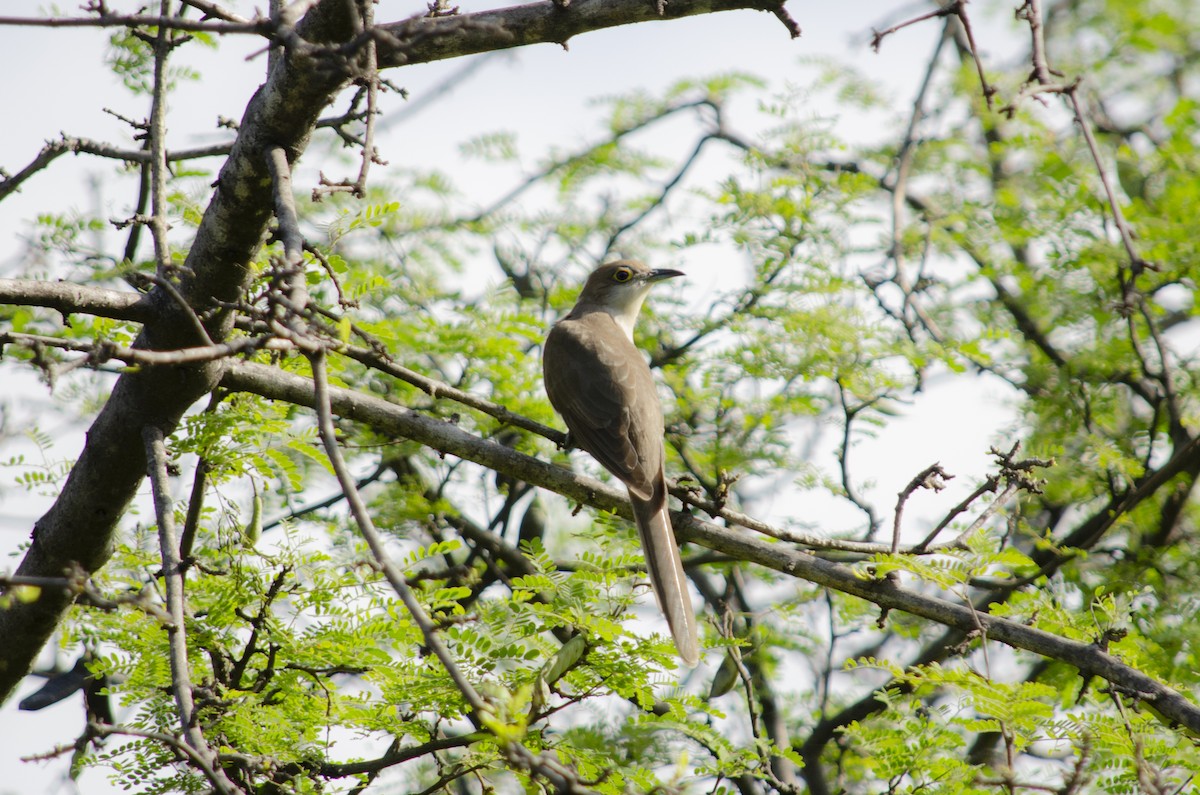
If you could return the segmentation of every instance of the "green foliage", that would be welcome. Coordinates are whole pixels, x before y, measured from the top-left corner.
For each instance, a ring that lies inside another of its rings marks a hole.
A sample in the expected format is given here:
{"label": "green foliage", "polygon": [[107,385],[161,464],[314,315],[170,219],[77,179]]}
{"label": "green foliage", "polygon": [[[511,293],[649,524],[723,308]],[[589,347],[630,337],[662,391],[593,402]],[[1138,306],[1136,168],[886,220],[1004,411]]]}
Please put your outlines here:
{"label": "green foliage", "polygon": [[[328,343],[333,384],[371,394],[515,450],[599,474],[592,461],[413,382],[425,377],[559,428],[541,390],[540,343],[593,263],[621,253],[668,267],[719,257],[719,277],[704,295],[664,288],[645,309],[636,342],[651,356],[667,416],[668,470],[710,502],[772,519],[777,536],[813,528],[844,543],[875,538],[899,506],[871,503],[850,459],[858,441],[885,434],[907,405],[940,380],[985,378],[1015,407],[995,476],[970,503],[937,519],[904,517],[899,547],[814,550],[866,578],[987,611],[1061,638],[1090,644],[1192,699],[1200,687],[1196,456],[1200,395],[1194,346],[1199,154],[1194,11],[1180,2],[1085,1],[1061,6],[1048,32],[1056,67],[1081,75],[1084,104],[1141,115],[1133,133],[1100,114],[1089,117],[1142,263],[1118,240],[1094,155],[1051,95],[1004,112],[985,109],[972,63],[936,76],[914,141],[850,145],[804,104],[819,92],[890,127],[892,108],[862,74],[819,61],[812,82],[780,92],[756,77],[729,73],[602,100],[608,116],[590,144],[524,158],[515,133],[482,134],[461,151],[514,179],[506,200],[481,208],[439,168],[391,170],[360,203],[342,195],[300,204],[309,250],[304,275],[318,313],[305,320]],[[204,734],[238,783],[261,792],[348,791],[380,774],[403,791],[546,791],[547,780],[512,762],[512,743],[565,764],[599,793],[748,790],[925,793],[1195,791],[1196,739],[1153,712],[1145,695],[1092,678],[1067,659],[1036,660],[980,633],[966,634],[707,550],[686,549],[703,586],[705,667],[680,677],[671,643],[639,619],[655,616],[628,525],[525,487],[516,473],[497,473],[340,418],[335,429],[375,524],[454,664],[488,706],[476,715],[350,522],[307,409],[223,390],[184,418],[170,442],[172,465],[192,476],[202,460],[204,504],[172,506],[195,537],[185,566],[188,664]],[[129,528],[93,587],[104,600],[79,600],[63,633],[64,648],[92,650],[127,730],[81,750],[76,764],[107,766],[120,785],[139,792],[207,792],[208,783],[161,739],[178,734],[157,536],[145,523]],[[30,271],[107,280],[142,268],[97,250],[98,219],[63,213],[38,218]],[[3,311],[10,332],[131,344],[135,325],[14,306]],[[87,410],[108,382],[80,378],[66,353],[25,345],[10,355]],[[68,465],[50,459],[46,431],[31,436],[37,452],[7,458],[17,485],[44,494],[59,490]],[[257,257],[236,341],[268,317],[281,246],[273,241]],[[180,238],[195,229],[208,194],[207,174],[180,168],[170,184],[170,218]],[[134,93],[147,91],[153,53],[143,37],[115,35],[110,66]],[[250,358],[307,377],[306,357],[277,349]],[[825,456],[797,438],[831,428],[837,450]],[[995,76],[1000,101],[1016,99],[1024,74]],[[896,197],[898,159],[906,157],[907,193]],[[727,681],[703,700],[719,659]],[[1020,467],[1021,454],[1056,459]],[[40,592],[10,589],[7,604]],[[829,519],[807,501],[838,506]]]}

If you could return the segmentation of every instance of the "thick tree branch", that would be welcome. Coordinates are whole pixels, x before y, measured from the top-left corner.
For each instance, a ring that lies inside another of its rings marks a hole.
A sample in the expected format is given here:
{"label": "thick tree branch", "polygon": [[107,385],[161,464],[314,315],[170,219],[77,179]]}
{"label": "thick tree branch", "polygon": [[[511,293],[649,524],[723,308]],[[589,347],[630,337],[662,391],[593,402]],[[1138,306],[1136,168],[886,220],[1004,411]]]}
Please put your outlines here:
{"label": "thick tree branch", "polygon": [[0,279],[0,304],[7,305],[39,306],[54,309],[66,316],[73,313],[90,314],[113,319],[144,323],[151,321],[154,315],[152,302],[144,295],[59,281]]}
{"label": "thick tree branch", "polygon": [[487,737],[486,732],[473,732],[465,734],[437,738],[413,747],[391,749],[377,759],[343,763],[321,763],[316,772],[326,778],[337,778],[375,773],[392,766],[442,751],[457,748],[466,747]]}
{"label": "thick tree branch", "polygon": [[[377,57],[380,68],[427,62],[483,52],[542,43],[566,45],[571,38],[582,33],[628,24],[676,19],[703,14],[746,9],[782,13],[783,3],[776,0],[672,0],[661,16],[653,3],[646,0],[574,0],[568,6],[542,2],[469,14],[435,17],[421,17],[380,26],[389,36],[379,40]],[[798,28],[784,24],[793,39],[798,33]]]}
{"label": "thick tree branch", "polygon": [[[1072,665],[1086,675],[1101,677],[1153,707],[1168,720],[1200,733],[1200,708],[1175,691],[1101,650],[1098,646],[1069,640],[1036,628],[976,611],[969,606],[899,587],[889,579],[874,579],[858,568],[823,560],[803,551],[776,544],[674,511],[671,517],[679,538],[748,562],[752,562],[866,600],[890,610],[900,610],[969,634],[983,627],[989,639]],[[365,423],[379,432],[413,440],[445,454],[461,457],[598,509],[630,518],[632,514],[625,494],[612,487],[527,456],[496,442],[478,438],[450,424],[353,390],[329,389],[332,410],[344,418]],[[221,381],[223,387],[310,407],[315,407],[313,384],[307,379],[258,364],[231,364]]]}
{"label": "thick tree branch", "polygon": [[[234,146],[222,170],[188,256],[178,290],[188,304],[186,312],[161,285],[144,298],[153,322],[146,325],[135,346],[155,350],[170,350],[197,344],[190,311],[202,316],[211,339],[220,344],[233,326],[233,312],[215,307],[238,301],[250,279],[250,262],[260,246],[271,208],[271,185],[263,154],[269,144],[283,147],[292,161],[304,150],[321,111],[346,80],[342,72],[325,68],[301,52],[285,58],[249,103]],[[139,429],[151,425],[169,433],[194,402],[212,390],[222,369],[217,363],[205,363],[183,367],[149,368],[119,377],[111,396],[88,431],[87,442],[52,508],[35,524],[32,543],[16,573],[24,576],[58,576],[76,563],[89,572],[97,570],[109,557],[114,529],[145,474],[145,462]],[[58,623],[71,598],[67,593],[47,591],[35,602],[0,611],[0,636],[6,640],[6,651],[0,663],[0,700],[8,697]],[[311,10],[296,32],[309,42],[340,42],[353,36],[342,0],[325,0]]]}

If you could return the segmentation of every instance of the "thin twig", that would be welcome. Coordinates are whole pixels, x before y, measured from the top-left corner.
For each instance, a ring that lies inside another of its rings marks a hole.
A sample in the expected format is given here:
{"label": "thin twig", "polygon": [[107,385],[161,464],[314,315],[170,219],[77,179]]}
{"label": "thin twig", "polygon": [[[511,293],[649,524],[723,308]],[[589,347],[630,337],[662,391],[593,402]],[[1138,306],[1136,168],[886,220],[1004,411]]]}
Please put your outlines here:
{"label": "thin twig", "polygon": [[[392,561],[348,470],[337,442],[332,413],[324,350],[319,348],[308,356],[312,364],[314,396],[320,437],[331,465],[344,492],[353,517],[386,579],[402,601],[421,633],[425,643],[442,665],[470,708],[466,716],[477,729],[484,729],[491,708],[466,677],[443,642],[435,626],[398,569]],[[550,755],[532,753],[519,743],[496,737],[499,747],[509,762],[546,779],[556,790],[566,793],[590,793],[573,772]]]}
{"label": "thin twig", "polygon": [[[145,275],[149,280],[164,291],[180,309],[183,315],[192,327],[200,344],[210,346],[214,344],[206,328],[194,309],[183,296],[167,276],[155,273]],[[152,222],[151,226],[152,232],[155,226]],[[159,246],[156,241],[156,253]],[[155,218],[159,217],[156,211]]]}
{"label": "thin twig", "polygon": [[[1092,130],[1092,124],[1079,93],[1081,78],[1062,80],[1062,75],[1051,67],[1046,52],[1042,6],[1041,0],[1027,0],[1017,13],[1018,18],[1025,20],[1029,24],[1031,35],[1031,59],[1033,63],[1033,70],[1027,85],[1035,93],[1056,93],[1064,96],[1071,107],[1075,120],[1078,124],[1102,185],[1113,220],[1126,252],[1134,278],[1150,265],[1137,252],[1132,233],[1125,218]],[[1006,109],[1010,113],[1016,101]],[[1029,94],[1023,89],[1022,96]]]}
{"label": "thin twig", "polygon": [[289,341],[271,337],[253,337],[239,338],[227,343],[164,351],[123,347],[105,340],[92,341],[65,339],[47,336],[0,331],[0,345],[16,344],[33,350],[51,348],[87,354],[86,364],[95,367],[111,360],[118,360],[130,365],[159,366],[173,366],[213,361],[260,350],[281,351],[292,351],[296,347]]}
{"label": "thin twig", "polygon": [[911,479],[909,483],[898,493],[893,522],[893,534],[890,552],[895,555],[898,551],[901,532],[901,521],[904,508],[908,500],[915,491],[922,488],[940,491],[945,487],[945,481],[955,477],[946,472],[939,463],[934,463],[923,470]]}
{"label": "thin twig", "polygon": [[370,165],[379,159],[374,145],[376,121],[378,114],[378,95],[381,82],[378,69],[377,40],[374,35],[363,35],[378,32],[374,25],[374,7],[372,3],[365,3],[358,6],[361,15],[352,15],[356,34],[363,37],[364,43],[358,55],[365,63],[362,67],[362,73],[356,81],[365,85],[367,104],[365,114],[359,173],[354,181],[329,182],[321,173],[320,183],[312,192],[313,201],[320,201],[323,196],[336,192],[348,192],[357,198],[364,198]]}
{"label": "thin twig", "polygon": [[851,407],[848,400],[848,391],[839,377],[835,385],[844,416],[842,438],[837,453],[843,491],[847,499],[864,513],[868,520],[868,538],[872,538],[880,527],[881,522],[871,505],[856,492],[849,469],[849,459],[852,440],[852,426],[859,413],[867,409],[876,402],[878,398]]}
{"label": "thin twig", "polygon": [[251,20],[240,16],[217,4],[208,0],[181,0],[186,5],[195,8],[203,13],[205,17],[219,19],[223,21],[240,24],[252,24]]}
{"label": "thin twig", "polygon": [[915,281],[909,278],[905,263],[905,253],[903,247],[903,230],[908,199],[909,178],[917,149],[917,130],[925,114],[924,103],[931,86],[943,47],[952,36],[950,27],[953,21],[948,19],[944,24],[942,32],[929,59],[925,74],[912,106],[912,110],[902,143],[896,157],[895,176],[890,192],[891,198],[891,254],[894,264],[894,282],[901,292],[904,299],[897,318],[913,336],[913,331],[910,310],[919,316],[926,327],[934,326],[930,332],[940,337],[940,331],[915,300]]}
{"label": "thin twig", "polygon": [[318,348],[310,357],[319,433],[328,458],[346,498],[352,515],[382,572],[409,612],[428,646],[444,667],[470,708],[469,718],[478,730],[483,727],[482,718],[490,708],[462,672],[438,634],[435,626],[393,562],[347,467],[338,444],[332,415],[324,351]]}
{"label": "thin twig", "polygon": [[1108,172],[1104,164],[1095,138],[1092,131],[1092,126],[1079,94],[1079,82],[1074,82],[1065,93],[1071,105],[1103,187],[1112,217],[1129,260],[1133,276],[1137,275],[1148,266],[1138,252],[1131,231],[1125,218]]}
{"label": "thin twig", "polygon": [[188,661],[184,600],[184,581],[175,529],[174,508],[167,475],[167,459],[163,434],[157,426],[146,426],[142,432],[158,528],[168,613],[172,621],[167,627],[172,684],[181,731],[186,745],[195,752],[193,756],[206,763],[200,766],[214,787],[223,795],[233,795],[241,791],[216,763],[216,755],[205,739],[198,721],[193,700]]}
{"label": "thin twig", "polygon": [[[151,217],[149,223],[153,244],[157,275],[162,282],[166,281],[171,263],[170,249],[167,235],[169,228],[167,217],[169,207],[167,194],[166,133],[166,123],[167,59],[173,47],[170,37],[172,31],[167,27],[158,27],[154,42],[153,90],[150,116],[146,131],[149,143],[151,194]],[[163,15],[167,16],[168,4],[163,0],[161,7]]]}
{"label": "thin twig", "polygon": [[924,539],[912,548],[912,552],[919,553],[927,549],[937,536],[958,516],[967,510],[973,502],[986,493],[994,492],[999,482],[999,477],[990,474],[981,485],[977,487],[974,491],[946,514],[942,519],[927,535]]}
{"label": "thin twig", "polygon": [[996,89],[987,82],[985,70],[976,47],[971,26],[965,8],[967,0],[954,0],[938,9],[901,22],[883,31],[873,31],[871,46],[874,51],[879,52],[883,39],[909,26],[935,18],[955,16],[961,22],[974,60],[982,91],[990,109]]}
{"label": "thin twig", "polygon": [[302,337],[307,331],[301,314],[308,303],[308,292],[305,278],[303,253],[305,244],[296,207],[291,172],[291,166],[284,148],[272,145],[265,154],[272,180],[274,210],[278,225],[278,234],[284,246],[284,265],[282,269],[283,289],[281,299],[276,305],[270,322],[278,330],[285,329],[292,334]]}
{"label": "thin twig", "polygon": [[96,27],[104,28],[121,27],[134,29],[153,28],[165,31],[202,32],[221,34],[252,34],[265,35],[271,31],[271,23],[267,20],[239,22],[192,20],[169,14],[154,15],[140,14],[113,14],[105,13],[92,17],[48,17],[44,18],[5,16],[0,16],[0,27],[32,27],[65,28]]}
{"label": "thin twig", "polygon": [[675,173],[665,182],[654,200],[645,205],[638,213],[615,229],[609,236],[604,248],[605,253],[611,252],[620,236],[643,221],[653,212],[665,204],[666,200],[671,192],[687,174],[698,160],[703,149],[708,142],[715,140],[716,136],[709,134],[703,136],[698,140],[691,153],[685,158]]}
{"label": "thin twig", "polygon": [[[201,457],[196,466],[193,476],[193,482],[179,548],[179,555],[181,560],[186,562],[190,559],[195,537],[199,527],[203,506],[209,468],[207,459]],[[214,403],[219,401],[219,397],[214,396]]]}

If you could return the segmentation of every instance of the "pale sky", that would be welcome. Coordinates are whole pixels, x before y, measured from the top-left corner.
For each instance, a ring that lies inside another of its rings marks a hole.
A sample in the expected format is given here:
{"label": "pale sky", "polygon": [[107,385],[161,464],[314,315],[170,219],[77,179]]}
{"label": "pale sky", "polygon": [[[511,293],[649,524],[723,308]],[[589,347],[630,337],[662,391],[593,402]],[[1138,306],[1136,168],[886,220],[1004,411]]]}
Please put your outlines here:
{"label": "pale sky", "polygon": [[[523,151],[532,157],[551,143],[563,149],[597,138],[603,109],[588,104],[592,98],[643,88],[653,93],[680,79],[743,70],[769,79],[776,88],[813,77],[801,59],[835,58],[851,64],[869,79],[881,84],[900,112],[911,102],[940,28],[938,21],[915,26],[888,39],[879,55],[869,48],[870,28],[894,21],[895,9],[916,14],[928,7],[873,0],[853,3],[793,3],[789,10],[803,29],[803,37],[793,41],[772,14],[748,11],[627,27],[583,35],[571,41],[569,52],[553,45],[536,45],[496,59],[449,96],[380,138],[381,153],[395,168],[438,162],[485,201],[511,185],[486,181],[471,163],[462,163],[455,147],[464,140],[492,130],[516,131]],[[0,28],[0,101],[10,117],[0,128],[0,166],[13,174],[29,162],[46,140],[63,133],[129,146],[128,129],[102,109],[141,119],[149,112],[145,101],[122,90],[102,64],[106,33],[95,29]],[[885,510],[912,474],[937,459],[958,475],[961,488],[987,470],[986,449],[1011,414],[1002,409],[1003,390],[982,380],[928,391],[876,440],[856,447],[864,477],[877,480],[870,493]],[[0,712],[0,793],[115,793],[102,771],[88,771],[77,785],[66,778],[68,755],[47,763],[20,763],[18,759],[73,740],[82,727],[83,711],[78,695],[38,713],[18,712],[16,703],[38,685],[30,679]],[[230,38],[215,52],[187,46],[182,52],[205,77],[171,99],[169,122],[171,146],[181,148],[225,139],[228,133],[216,128],[217,116],[238,118],[265,70],[265,56],[246,62],[245,54],[261,47],[258,40]],[[27,183],[21,193],[0,203],[0,278],[14,277],[12,259],[35,214],[91,207],[87,176],[112,174],[112,163],[67,155]],[[23,542],[46,503],[11,485],[14,472],[0,469],[0,568],[12,570],[18,559],[7,556]],[[17,418],[36,416],[49,397],[44,386],[6,370],[5,403]],[[413,100],[463,63],[452,61],[391,70],[386,77],[408,89]],[[988,15],[982,6],[970,6],[983,49],[1013,46],[1011,10]],[[425,7],[423,2],[401,4],[383,0],[376,10],[377,21],[394,21]],[[131,199],[110,185],[104,192],[105,212],[117,218]],[[702,263],[688,274],[694,291],[718,278],[714,263]],[[75,457],[83,427],[62,439],[52,452],[65,460]],[[995,422],[981,422],[977,412],[963,413],[963,406],[986,405]],[[851,117],[849,133],[869,136],[891,132],[865,126],[855,129]],[[403,108],[403,101],[391,94],[383,98],[385,112]],[[839,116],[839,107],[812,107],[813,116]],[[0,446],[0,461],[30,447]],[[489,7],[475,0],[460,5],[464,12]],[[828,455],[831,438],[816,447]],[[109,236],[110,249],[124,237]],[[323,164],[304,161],[313,170]]]}

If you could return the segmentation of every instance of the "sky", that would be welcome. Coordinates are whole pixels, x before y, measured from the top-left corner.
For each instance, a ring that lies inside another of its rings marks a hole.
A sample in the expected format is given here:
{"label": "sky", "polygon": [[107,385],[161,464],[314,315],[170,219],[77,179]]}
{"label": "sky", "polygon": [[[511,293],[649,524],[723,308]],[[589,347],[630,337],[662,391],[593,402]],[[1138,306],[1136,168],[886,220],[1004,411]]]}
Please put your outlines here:
{"label": "sky", "polygon": [[[765,77],[777,86],[812,78],[811,60],[830,57],[855,67],[892,97],[898,111],[912,100],[940,27],[936,21],[915,26],[890,37],[878,54],[869,47],[870,32],[928,7],[875,0],[850,3],[793,3],[789,10],[804,31],[795,41],[771,14],[749,11],[625,27],[578,36],[566,51],[556,45],[537,45],[495,57],[468,81],[381,137],[382,156],[395,168],[438,162],[482,198],[502,194],[511,184],[491,182],[459,156],[461,141],[495,129],[516,131],[523,151],[535,153],[552,144],[565,149],[594,138],[603,111],[592,99],[640,88],[653,93],[681,79],[742,70]],[[105,111],[140,119],[148,112],[142,101],[122,89],[103,64],[107,36],[95,29],[0,28],[0,101],[10,117],[0,128],[0,166],[13,174],[31,160],[44,142],[63,133],[130,146],[127,126]],[[987,450],[1012,416],[1002,387],[981,380],[931,388],[878,437],[855,448],[875,482],[869,491],[885,507],[914,473],[931,462],[926,451],[936,450],[943,466],[961,476],[957,488],[965,488],[988,468]],[[0,793],[116,793],[101,771],[87,772],[77,784],[66,778],[66,756],[49,762],[21,763],[19,759],[71,741],[81,728],[82,706],[77,696],[41,712],[18,712],[15,704],[38,685],[31,679],[0,711]],[[171,146],[179,149],[227,139],[217,125],[218,116],[238,118],[265,71],[265,57],[245,58],[260,46],[257,40],[229,38],[213,51],[185,47],[187,64],[204,75],[202,80],[185,84],[168,108]],[[111,173],[111,164],[65,155],[0,204],[0,278],[14,277],[13,260],[35,214],[101,205],[113,217],[120,217],[125,195],[98,195],[87,187],[90,176]],[[14,486],[12,469],[0,469],[0,569],[14,569],[18,559],[8,556],[21,545],[48,501]],[[55,396],[34,379],[5,372],[6,388],[0,397],[13,430],[42,413]],[[449,61],[389,71],[387,78],[409,90],[409,103],[418,101],[463,64]],[[1013,50],[1011,11],[990,13],[971,6],[984,55]],[[832,105],[811,108],[813,114],[840,118],[850,132],[867,138],[884,132]],[[64,425],[51,456],[69,461],[82,443],[83,425]],[[721,263],[704,262],[688,273],[699,302],[705,287],[723,279]],[[425,4],[382,1],[375,12],[377,21],[400,20]],[[37,456],[36,449],[18,442],[0,445],[0,462],[19,452]],[[384,96],[385,119],[406,106],[398,96]],[[459,5],[465,13],[490,7],[474,0]],[[826,456],[832,448],[826,433],[815,448]],[[981,423],[980,410],[995,419]],[[121,239],[108,232],[105,244]]]}

